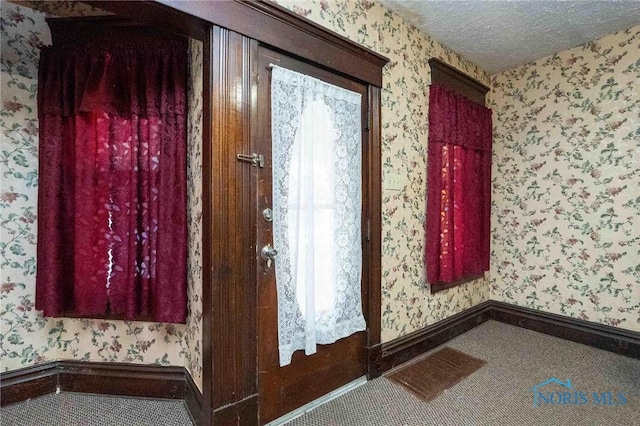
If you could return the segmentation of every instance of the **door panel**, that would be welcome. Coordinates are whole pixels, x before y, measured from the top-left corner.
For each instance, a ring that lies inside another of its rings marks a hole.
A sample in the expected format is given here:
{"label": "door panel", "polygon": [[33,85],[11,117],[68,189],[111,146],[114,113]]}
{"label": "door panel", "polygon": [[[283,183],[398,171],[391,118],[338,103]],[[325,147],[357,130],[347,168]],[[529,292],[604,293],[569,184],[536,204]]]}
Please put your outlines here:
{"label": "door panel", "polygon": [[[314,77],[359,93],[362,97],[363,149],[366,149],[365,126],[367,98],[366,86],[260,46],[258,50],[258,71],[256,132],[253,136],[254,152],[264,155],[264,168],[257,170],[257,186],[256,261],[258,300],[258,362],[259,418],[262,425],[366,374],[366,332],[359,332],[329,345],[318,345],[317,353],[307,356],[302,349],[294,353],[291,363],[283,368],[279,366],[277,326],[277,296],[274,266],[268,267],[260,255],[260,249],[267,244],[273,244],[272,224],[265,220],[262,213],[266,208],[272,208],[271,200],[272,178],[271,138],[270,63]],[[365,321],[367,310],[367,293],[361,284]],[[361,230],[366,229],[367,213],[363,208]],[[363,167],[363,182],[368,182],[367,167]],[[363,205],[366,205],[366,192],[363,187]],[[363,257],[363,265],[368,264]],[[368,252],[363,249],[363,256]],[[366,239],[363,234],[363,244]]]}

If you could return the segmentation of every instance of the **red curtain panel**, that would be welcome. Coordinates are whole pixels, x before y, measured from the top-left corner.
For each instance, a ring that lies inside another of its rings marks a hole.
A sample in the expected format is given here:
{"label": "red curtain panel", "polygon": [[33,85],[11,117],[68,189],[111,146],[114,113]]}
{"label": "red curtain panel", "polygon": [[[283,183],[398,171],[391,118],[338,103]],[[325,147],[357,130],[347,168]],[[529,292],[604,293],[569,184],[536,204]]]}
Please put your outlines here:
{"label": "red curtain panel", "polygon": [[429,108],[428,175],[426,233],[426,258],[427,280],[434,291],[450,287],[467,278],[479,277],[489,268],[490,246],[490,198],[492,130],[491,110],[451,91],[439,85],[432,85],[430,89]]}
{"label": "red curtain panel", "polygon": [[44,48],[40,59],[38,99],[40,131],[39,156],[38,243],[36,289],[36,308],[44,311],[45,316],[118,316],[128,320],[147,319],[163,322],[185,323],[187,312],[186,256],[187,244],[186,208],[186,123],[187,46],[179,42],[129,45],[88,45],[70,48]]}

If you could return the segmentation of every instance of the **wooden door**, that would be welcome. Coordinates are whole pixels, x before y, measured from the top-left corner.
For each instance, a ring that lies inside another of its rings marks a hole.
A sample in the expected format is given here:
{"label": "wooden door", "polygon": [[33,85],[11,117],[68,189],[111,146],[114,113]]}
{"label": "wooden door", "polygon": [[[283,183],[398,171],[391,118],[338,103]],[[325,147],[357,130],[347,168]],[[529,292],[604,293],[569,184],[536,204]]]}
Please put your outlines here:
{"label": "wooden door", "polygon": [[[272,177],[271,172],[272,160],[271,156],[270,73],[269,65],[273,64],[308,75],[362,94],[362,105],[363,147],[365,146],[366,124],[367,87],[361,84],[319,68],[265,48],[260,47],[258,51],[257,120],[256,124],[257,134],[253,134],[254,152],[264,156],[264,167],[257,170],[257,222],[256,261],[258,301],[258,367],[259,415],[260,425],[269,422],[366,374],[366,332],[359,332],[329,345],[318,345],[317,353],[306,357],[302,349],[294,353],[291,363],[283,368],[279,366],[277,319],[277,295],[274,266],[269,267],[260,255],[261,248],[267,244],[273,244],[271,223],[263,218],[263,211],[272,207],[271,200]],[[367,309],[367,287],[361,285],[365,320]],[[367,213],[363,208],[361,231],[366,228]],[[363,182],[368,182],[367,168],[363,167]],[[363,187],[363,206],[366,206],[366,192]],[[368,265],[367,261],[363,258],[363,264]],[[362,241],[367,241],[364,233]]]}

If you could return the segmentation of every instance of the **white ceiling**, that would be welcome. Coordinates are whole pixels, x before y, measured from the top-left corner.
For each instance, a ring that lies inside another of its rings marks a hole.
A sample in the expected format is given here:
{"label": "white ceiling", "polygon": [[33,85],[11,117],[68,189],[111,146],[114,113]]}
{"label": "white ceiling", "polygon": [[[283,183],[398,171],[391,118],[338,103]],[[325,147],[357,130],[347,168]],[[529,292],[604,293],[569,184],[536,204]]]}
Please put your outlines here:
{"label": "white ceiling", "polygon": [[383,4],[436,40],[478,65],[490,74],[518,66],[640,24],[640,0],[630,1],[600,0],[568,1],[530,0],[526,1],[488,0],[462,1],[422,0],[380,0]]}

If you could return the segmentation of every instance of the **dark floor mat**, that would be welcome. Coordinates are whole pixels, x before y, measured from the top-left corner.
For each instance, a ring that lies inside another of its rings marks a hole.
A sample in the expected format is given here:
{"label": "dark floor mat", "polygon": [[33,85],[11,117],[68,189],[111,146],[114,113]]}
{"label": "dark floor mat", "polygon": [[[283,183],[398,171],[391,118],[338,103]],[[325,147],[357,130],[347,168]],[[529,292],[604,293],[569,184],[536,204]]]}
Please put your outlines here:
{"label": "dark floor mat", "polygon": [[447,347],[425,358],[389,374],[387,378],[403,386],[419,397],[427,401],[434,398],[445,390],[451,387],[484,365],[487,361],[472,357],[456,350]]}

